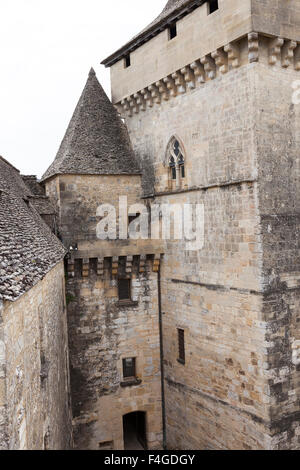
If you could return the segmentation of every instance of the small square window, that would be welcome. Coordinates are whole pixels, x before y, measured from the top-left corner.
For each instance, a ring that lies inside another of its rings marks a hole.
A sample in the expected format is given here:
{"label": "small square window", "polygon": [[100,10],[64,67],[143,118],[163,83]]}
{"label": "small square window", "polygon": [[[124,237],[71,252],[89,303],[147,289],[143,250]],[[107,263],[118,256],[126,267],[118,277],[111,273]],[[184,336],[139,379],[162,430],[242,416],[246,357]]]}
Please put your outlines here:
{"label": "small square window", "polygon": [[129,53],[124,59],[124,64],[125,68],[127,68],[131,66],[131,58]]}
{"label": "small square window", "polygon": [[218,0],[209,0],[208,3],[208,13],[209,15],[213,13],[219,9]]}
{"label": "small square window", "polygon": [[131,300],[131,280],[129,279],[119,279],[118,282],[118,293],[119,299],[120,301],[125,300]]}
{"label": "small square window", "polygon": [[169,40],[171,40],[177,36],[177,24],[175,23],[169,26]]}
{"label": "small square window", "polygon": [[123,378],[126,379],[131,379],[136,378],[136,358],[125,358],[127,359],[123,359]]}

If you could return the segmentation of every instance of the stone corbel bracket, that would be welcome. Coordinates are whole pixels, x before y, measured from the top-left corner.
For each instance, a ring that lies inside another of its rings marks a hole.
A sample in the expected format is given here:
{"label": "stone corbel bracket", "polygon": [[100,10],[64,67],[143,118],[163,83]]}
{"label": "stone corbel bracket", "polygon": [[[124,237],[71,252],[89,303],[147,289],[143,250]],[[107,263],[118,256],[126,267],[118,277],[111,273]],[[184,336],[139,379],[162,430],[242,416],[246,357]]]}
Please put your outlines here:
{"label": "stone corbel bracket", "polygon": [[169,93],[171,97],[176,97],[177,95],[177,87],[175,83],[175,80],[171,77],[173,76],[169,76],[165,78],[164,77],[163,82],[166,86],[167,90],[169,90]]}
{"label": "stone corbel bracket", "polygon": [[285,41],[281,51],[282,53],[282,66],[283,68],[287,68],[293,64],[294,62],[294,52],[297,47],[297,42],[289,40],[290,41]]}
{"label": "stone corbel bracket", "polygon": [[186,84],[187,88],[192,89],[194,89],[196,85],[195,82],[195,77],[194,70],[190,67],[192,66],[187,66],[183,68],[180,71],[183,77],[183,79]]}
{"label": "stone corbel bracket", "polygon": [[104,259],[102,258],[98,258],[97,261],[97,275],[102,278],[104,277]]}
{"label": "stone corbel bracket", "polygon": [[83,259],[82,268],[82,277],[85,278],[89,277],[90,270],[89,265],[89,259]]}
{"label": "stone corbel bracket", "polygon": [[126,259],[126,274],[130,275],[132,274],[133,260],[133,256],[127,256]]}
{"label": "stone corbel bracket", "polygon": [[146,89],[141,90],[141,93],[143,97],[144,101],[149,108],[152,108],[154,103],[153,101],[153,97],[151,91],[149,89],[145,88]]}
{"label": "stone corbel bracket", "polygon": [[213,80],[216,76],[216,64],[214,60],[210,55],[207,55],[201,59],[200,60],[204,67],[204,68],[206,75],[207,80]]}
{"label": "stone corbel bracket", "polygon": [[161,99],[165,101],[168,101],[169,99],[169,92],[167,87],[163,80],[156,82],[156,88],[158,92],[159,102],[161,102]]}
{"label": "stone corbel bracket", "polygon": [[172,74],[172,78],[177,88],[177,90],[179,94],[182,94],[186,92],[186,83],[185,78],[180,71],[178,71]]}
{"label": "stone corbel bracket", "polygon": [[142,273],[144,273],[146,271],[146,267],[147,257],[146,255],[141,255],[140,258],[139,272]]}
{"label": "stone corbel bracket", "polygon": [[281,59],[281,49],[284,43],[284,39],[280,38],[274,38],[276,39],[272,39],[269,46],[269,64],[272,65],[276,65]]}
{"label": "stone corbel bracket", "polygon": [[240,51],[238,46],[233,43],[229,43],[224,47],[224,51],[228,54],[228,63],[230,69],[230,67],[234,68],[238,68],[240,65]]}
{"label": "stone corbel bracket", "polygon": [[121,101],[121,106],[125,114],[127,114],[130,118],[132,115],[132,110],[129,103],[129,98],[125,98],[125,99]]}
{"label": "stone corbel bracket", "polygon": [[161,260],[161,256],[159,253],[158,255],[154,255],[153,264],[153,272],[159,272]]}
{"label": "stone corbel bracket", "polygon": [[258,33],[254,32],[248,34],[248,57],[249,63],[258,62],[259,58],[259,37]]}
{"label": "stone corbel bracket", "polygon": [[118,275],[119,265],[119,257],[117,256],[112,258],[112,276],[116,276]]}
{"label": "stone corbel bracket", "polygon": [[228,54],[223,49],[219,49],[211,53],[212,58],[215,60],[216,67],[217,66],[220,72],[220,73],[224,74],[228,72]]}
{"label": "stone corbel bracket", "polygon": [[205,71],[203,66],[200,61],[201,60],[196,60],[198,61],[194,61],[190,66],[191,69],[193,70],[195,78],[195,84],[199,83],[200,84],[204,84],[205,82]]}
{"label": "stone corbel bracket", "polygon": [[142,93],[141,92],[137,92],[139,93],[134,94],[134,97],[136,104],[139,108],[139,110],[145,111],[146,109],[146,102]]}
{"label": "stone corbel bracket", "polygon": [[75,262],[74,258],[70,258],[69,260],[68,258],[67,265],[68,277],[70,278],[74,278],[75,276]]}

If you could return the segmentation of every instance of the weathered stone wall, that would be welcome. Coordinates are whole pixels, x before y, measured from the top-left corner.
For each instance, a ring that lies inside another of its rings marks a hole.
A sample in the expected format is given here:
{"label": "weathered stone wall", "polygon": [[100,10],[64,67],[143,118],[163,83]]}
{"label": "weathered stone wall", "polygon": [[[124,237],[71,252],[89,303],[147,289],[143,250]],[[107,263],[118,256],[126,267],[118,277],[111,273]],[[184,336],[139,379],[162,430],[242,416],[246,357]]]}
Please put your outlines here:
{"label": "weathered stone wall", "polygon": [[197,60],[221,48],[234,41],[246,36],[253,31],[270,36],[278,36],[300,42],[299,23],[300,0],[242,0],[219,0],[219,9],[212,14],[208,16],[207,2],[189,14],[177,21],[177,37],[169,40],[168,27],[134,51],[130,53],[131,67],[125,68],[123,58],[111,66],[112,99],[115,104],[129,96],[168,76]]}
{"label": "weathered stone wall", "polygon": [[65,297],[64,265],[62,261],[45,276],[46,277],[14,303],[4,302],[3,319],[4,340],[6,347],[6,378],[9,449],[27,450],[52,449],[69,449],[72,445],[72,437],[69,380],[68,348]]}
{"label": "weathered stone wall", "polygon": [[[283,69],[280,62],[272,71],[269,64],[268,41],[261,37],[258,63],[243,66],[200,87],[154,106],[127,119],[130,135],[135,149],[143,164],[146,154],[145,174],[151,161],[156,178],[150,186],[146,179],[145,191],[160,193],[155,202],[203,202],[205,209],[205,246],[201,252],[186,252],[183,244],[167,243],[162,268],[162,300],[164,315],[164,343],[166,370],[166,405],[168,446],[175,448],[212,448],[223,449],[298,448],[299,397],[297,364],[299,335],[297,307],[299,302],[297,293],[299,267],[298,244],[298,194],[294,187],[298,182],[297,155],[299,116],[291,102],[292,82],[299,76],[293,67]],[[167,189],[168,171],[165,154],[168,143],[173,134],[180,139],[186,155],[186,181],[182,193]],[[178,363],[177,327],[186,330],[186,366]],[[275,290],[284,283],[292,289]]]}
{"label": "weathered stone wall", "polygon": [[87,242],[86,246],[88,250],[92,247],[88,243],[98,241],[96,237],[96,228],[101,218],[96,217],[97,208],[102,204],[109,204],[114,205],[118,214],[119,200],[119,196],[127,196],[129,206],[139,201],[139,197],[141,193],[140,175],[109,175],[105,176],[79,175],[61,175],[46,183],[46,191],[48,196],[52,198],[58,198],[59,216],[59,229],[64,244],[68,249],[70,245],[77,243],[79,250],[81,245]]}
{"label": "weathered stone wall", "polygon": [[[201,251],[187,251],[184,242],[167,242],[162,267],[162,307],[163,311],[166,394],[167,437],[168,446],[172,448],[243,448],[265,448],[268,438],[264,424],[268,421],[268,411],[265,402],[265,382],[263,365],[267,357],[264,347],[265,327],[262,321],[262,303],[260,295],[262,255],[257,198],[257,179],[253,113],[254,73],[253,66],[248,64],[170,101],[156,106],[127,120],[133,145],[138,155],[145,154],[145,147],[155,169],[154,191],[162,193],[155,199],[155,203],[203,203],[205,210],[205,246]],[[165,152],[172,134],[179,138],[185,151],[186,173],[184,192],[178,193],[167,189],[168,171]],[[186,353],[186,365],[178,363],[177,328],[185,329]],[[229,418],[231,414],[235,417],[233,427]],[[139,134],[142,127],[145,134]]]}
{"label": "weathered stone wall", "polygon": [[6,384],[6,349],[4,341],[3,316],[3,303],[4,302],[0,301],[0,450],[6,450],[8,445],[7,424],[7,407]]}
{"label": "weathered stone wall", "polygon": [[255,81],[255,113],[259,186],[259,205],[263,250],[263,285],[265,293],[263,307],[263,320],[267,324],[266,336],[268,355],[266,375],[270,399],[270,412],[272,423],[273,447],[283,449],[289,448],[300,449],[299,409],[300,397],[299,380],[300,376],[299,359],[300,329],[299,325],[300,277],[300,258],[299,254],[300,242],[299,222],[300,204],[300,179],[299,152],[300,106],[294,103],[292,97],[294,91],[292,87],[293,82],[299,79],[299,74],[291,66],[284,70],[276,65],[270,67],[262,63],[256,68]]}
{"label": "weathered stone wall", "polygon": [[300,32],[299,28],[300,16],[300,0],[263,0],[265,1],[257,0],[251,0],[252,30],[255,31],[290,39],[297,41],[300,41]]}
{"label": "weathered stone wall", "polygon": [[[60,231],[65,246],[72,247],[68,268],[69,277],[67,284],[68,315],[74,435],[76,448],[85,449],[124,448],[123,415],[139,411],[146,412],[148,448],[162,448],[162,438],[160,356],[157,275],[153,270],[156,265],[152,255],[160,253],[149,240],[98,240],[96,230],[100,217],[96,216],[98,206],[111,203],[119,217],[119,196],[127,196],[128,207],[141,201],[141,176],[137,175],[64,175],[58,177],[55,187],[59,186]],[[122,387],[122,358],[136,357],[138,375],[142,383],[129,387]],[[132,302],[118,303],[117,276],[132,278]],[[51,196],[53,185],[46,183],[47,193]]]}
{"label": "weathered stone wall", "polygon": [[[68,294],[70,302],[68,308],[70,353],[71,357],[71,381],[75,446],[81,449],[101,449],[104,444],[112,449],[124,449],[122,415],[138,411],[146,412],[147,442],[150,449],[162,448],[161,394],[158,299],[157,284],[157,274],[152,272],[152,261],[147,261],[145,273],[139,273],[138,259],[134,263],[132,274],[132,302],[118,302],[117,276],[112,276],[111,263],[105,259],[104,273],[100,276],[91,269],[88,278],[81,278],[80,273],[75,273],[75,278],[68,280]],[[137,375],[142,383],[123,388],[122,358],[136,357]]]}

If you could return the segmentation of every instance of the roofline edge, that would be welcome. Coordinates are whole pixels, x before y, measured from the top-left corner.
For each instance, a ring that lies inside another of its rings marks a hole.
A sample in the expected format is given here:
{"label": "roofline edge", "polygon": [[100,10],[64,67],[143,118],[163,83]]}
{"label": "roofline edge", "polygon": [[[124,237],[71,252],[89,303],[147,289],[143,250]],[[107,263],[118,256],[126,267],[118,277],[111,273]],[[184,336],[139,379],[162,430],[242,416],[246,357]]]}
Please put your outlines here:
{"label": "roofline edge", "polygon": [[201,6],[209,0],[193,0],[192,2],[188,2],[171,13],[151,28],[130,41],[122,47],[101,62],[106,68],[110,67],[129,53],[135,50],[153,37],[157,35],[164,30],[166,26],[188,14],[192,11]]}

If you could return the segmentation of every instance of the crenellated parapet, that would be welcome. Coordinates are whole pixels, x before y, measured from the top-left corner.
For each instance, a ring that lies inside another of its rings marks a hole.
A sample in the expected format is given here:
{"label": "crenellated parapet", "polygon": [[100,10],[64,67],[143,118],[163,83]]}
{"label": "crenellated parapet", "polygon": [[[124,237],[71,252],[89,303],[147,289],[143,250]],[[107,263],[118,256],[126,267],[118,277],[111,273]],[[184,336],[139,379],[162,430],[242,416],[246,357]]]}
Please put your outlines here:
{"label": "crenellated parapet", "polygon": [[253,63],[267,60],[267,64],[271,66],[279,66],[283,68],[293,67],[296,71],[300,70],[300,43],[280,37],[266,37],[256,32],[252,32],[243,38],[237,41],[228,43],[223,47],[213,51],[187,65],[154,83],[117,103],[116,106],[121,115],[130,117],[156,105],[164,102],[203,86],[208,82],[212,80],[244,65]]}

